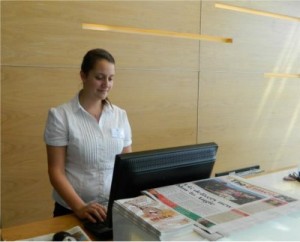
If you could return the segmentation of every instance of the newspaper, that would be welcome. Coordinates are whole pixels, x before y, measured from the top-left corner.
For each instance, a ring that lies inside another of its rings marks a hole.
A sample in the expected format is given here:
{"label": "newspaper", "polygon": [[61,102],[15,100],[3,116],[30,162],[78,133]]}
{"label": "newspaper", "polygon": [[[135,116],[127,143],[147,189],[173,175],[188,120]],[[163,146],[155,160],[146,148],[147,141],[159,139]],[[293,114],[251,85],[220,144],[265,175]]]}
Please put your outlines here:
{"label": "newspaper", "polygon": [[258,223],[281,215],[300,210],[300,204],[299,200],[276,191],[265,188],[255,185],[244,179],[236,176],[226,176],[222,177],[213,178],[152,189],[142,192],[160,201],[191,219],[195,221],[195,226],[194,230],[210,240],[215,240],[223,236],[227,236],[234,231],[245,228]]}
{"label": "newspaper", "polygon": [[21,241],[53,241],[54,235],[60,232],[65,232],[69,234],[69,237],[65,238],[65,241],[91,241],[91,240],[88,236],[83,230],[80,226],[76,226],[64,231],[59,231],[56,233],[51,233],[35,237],[26,239],[22,239]]}
{"label": "newspaper", "polygon": [[124,199],[115,201],[114,207],[119,213],[128,218],[134,223],[155,235],[157,239],[164,239],[176,236],[176,235],[184,233],[193,231],[193,226],[194,222],[180,213],[172,209],[161,202],[145,195],[142,195],[134,198]]}

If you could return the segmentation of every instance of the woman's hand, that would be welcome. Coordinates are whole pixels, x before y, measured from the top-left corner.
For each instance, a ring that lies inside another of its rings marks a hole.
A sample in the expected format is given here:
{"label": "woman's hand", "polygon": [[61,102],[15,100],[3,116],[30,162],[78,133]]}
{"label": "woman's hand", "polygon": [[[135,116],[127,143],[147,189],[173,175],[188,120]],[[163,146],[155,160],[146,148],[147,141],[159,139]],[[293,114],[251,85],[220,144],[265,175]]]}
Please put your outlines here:
{"label": "woman's hand", "polygon": [[92,222],[95,223],[101,221],[99,222],[103,222],[106,218],[107,211],[106,207],[96,202],[92,202],[88,204],[73,212],[81,219],[87,219]]}

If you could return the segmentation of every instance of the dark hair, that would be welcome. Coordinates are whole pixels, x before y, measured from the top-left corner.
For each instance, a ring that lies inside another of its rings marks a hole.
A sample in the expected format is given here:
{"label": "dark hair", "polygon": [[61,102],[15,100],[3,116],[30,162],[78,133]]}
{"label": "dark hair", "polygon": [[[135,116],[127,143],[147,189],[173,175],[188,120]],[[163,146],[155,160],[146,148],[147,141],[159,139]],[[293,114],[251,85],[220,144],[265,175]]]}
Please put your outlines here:
{"label": "dark hair", "polygon": [[81,66],[81,71],[85,74],[87,75],[92,68],[93,70],[94,64],[95,66],[96,61],[103,59],[104,59],[111,63],[115,64],[115,61],[113,56],[107,51],[106,50],[97,48],[98,49],[93,49],[87,52],[83,58],[83,60]]}

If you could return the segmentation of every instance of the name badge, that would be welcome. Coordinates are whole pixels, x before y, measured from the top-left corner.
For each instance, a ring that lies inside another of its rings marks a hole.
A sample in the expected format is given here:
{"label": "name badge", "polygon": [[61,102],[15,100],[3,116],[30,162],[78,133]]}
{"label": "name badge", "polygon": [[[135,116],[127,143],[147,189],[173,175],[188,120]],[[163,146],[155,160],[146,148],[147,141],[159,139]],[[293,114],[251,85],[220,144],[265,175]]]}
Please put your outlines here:
{"label": "name badge", "polygon": [[122,129],[117,128],[113,128],[111,129],[112,137],[114,138],[118,138],[123,139],[125,135],[124,134],[124,130]]}

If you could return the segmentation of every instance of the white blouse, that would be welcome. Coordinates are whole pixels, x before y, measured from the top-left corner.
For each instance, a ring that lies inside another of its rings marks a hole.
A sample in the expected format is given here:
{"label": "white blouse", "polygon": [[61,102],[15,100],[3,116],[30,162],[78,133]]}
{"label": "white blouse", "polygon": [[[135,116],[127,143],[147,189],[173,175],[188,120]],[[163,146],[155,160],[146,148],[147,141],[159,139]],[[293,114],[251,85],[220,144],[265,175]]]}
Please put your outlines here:
{"label": "white blouse", "polygon": [[[47,144],[53,146],[67,146],[65,168],[66,176],[79,196],[87,203],[93,201],[97,201],[101,202],[108,199],[111,185],[113,168],[116,154],[120,154],[124,148],[132,144],[132,137],[130,125],[127,116],[126,111],[114,105],[107,103],[104,107],[99,122],[82,107],[79,102],[77,94],[71,101],[55,108],[50,108],[44,134],[44,139]],[[68,209],[69,207],[54,189],[53,194],[54,200]]]}

